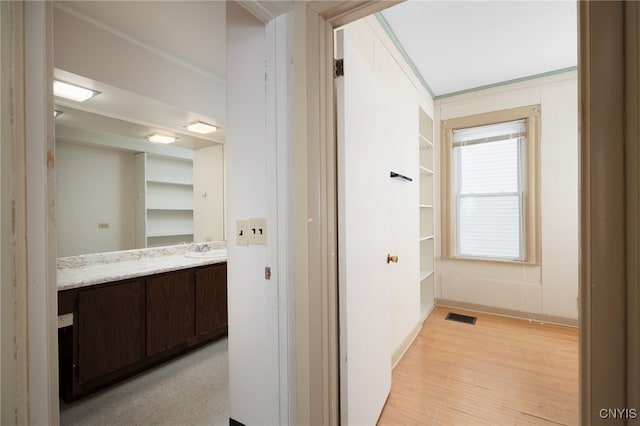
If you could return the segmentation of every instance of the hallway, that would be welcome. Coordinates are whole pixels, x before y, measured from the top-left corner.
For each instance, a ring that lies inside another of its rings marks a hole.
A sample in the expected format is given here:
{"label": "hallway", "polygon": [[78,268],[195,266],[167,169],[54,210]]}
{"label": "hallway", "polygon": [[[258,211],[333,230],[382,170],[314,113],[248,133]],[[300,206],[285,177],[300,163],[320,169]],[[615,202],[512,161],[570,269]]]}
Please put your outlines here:
{"label": "hallway", "polygon": [[[572,425],[578,424],[578,329],[475,313],[442,307],[436,307],[425,322],[417,338],[393,371],[391,392],[378,424],[383,425]],[[444,320],[449,311],[478,317],[475,325]]]}

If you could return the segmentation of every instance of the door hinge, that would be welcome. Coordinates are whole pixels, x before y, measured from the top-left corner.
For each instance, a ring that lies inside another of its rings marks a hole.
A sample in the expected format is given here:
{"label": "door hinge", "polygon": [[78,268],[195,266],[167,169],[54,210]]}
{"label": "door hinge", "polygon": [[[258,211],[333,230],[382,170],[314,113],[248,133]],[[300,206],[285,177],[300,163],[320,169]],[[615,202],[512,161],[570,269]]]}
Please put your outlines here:
{"label": "door hinge", "polygon": [[334,78],[344,76],[344,60],[342,59],[334,59]]}

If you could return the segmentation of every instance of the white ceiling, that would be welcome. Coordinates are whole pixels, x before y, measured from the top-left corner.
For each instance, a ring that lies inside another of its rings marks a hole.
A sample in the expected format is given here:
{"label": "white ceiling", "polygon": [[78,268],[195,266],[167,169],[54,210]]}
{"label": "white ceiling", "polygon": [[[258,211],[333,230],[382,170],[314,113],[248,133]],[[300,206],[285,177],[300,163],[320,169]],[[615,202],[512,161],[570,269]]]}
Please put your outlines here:
{"label": "white ceiling", "polygon": [[[436,96],[443,95],[577,66],[577,4],[573,1],[428,1],[410,0],[383,11],[382,15],[423,78]],[[200,68],[224,81],[226,64],[226,41],[220,28],[225,26],[224,2],[171,1],[153,2],[74,1],[57,3],[83,16],[93,24],[137,43],[142,43],[159,52],[177,58],[186,64]],[[182,138],[174,145],[194,149],[224,140],[224,125],[210,117],[200,116],[147,98],[74,75],[56,69],[56,77],[99,90],[103,93],[82,106],[56,99],[60,110],[66,107],[65,114],[57,121],[68,126],[80,127],[83,119],[96,125],[96,120],[88,120],[97,113],[111,119],[130,121],[131,125],[113,124],[122,136],[141,139],[153,129],[172,132]],[[222,125],[221,131],[209,136],[196,137],[187,133],[181,125],[196,119]],[[99,125],[104,132],[108,119]],[[79,109],[85,110],[89,115],[81,115]]]}
{"label": "white ceiling", "polygon": [[440,96],[577,66],[577,5],[575,1],[560,0],[552,1],[428,1],[410,0],[385,10],[382,14],[400,43],[434,94]]}
{"label": "white ceiling", "polygon": [[161,52],[178,58],[189,64],[200,68],[224,80],[226,73],[226,43],[225,32],[218,30],[226,25],[226,8],[224,2],[218,1],[57,1],[56,3],[74,11],[92,20],[103,28],[149,46]]}
{"label": "white ceiling", "polygon": [[[197,149],[224,142],[225,138],[224,124],[210,117],[188,111],[118,88],[61,70],[55,68],[54,75],[56,79],[99,91],[98,95],[82,103],[55,97],[55,108],[64,113],[55,120],[56,126],[62,125],[77,128],[85,129],[146,142],[146,136],[156,132],[173,135],[179,139],[170,146],[192,149]],[[220,126],[217,132],[205,135],[195,134],[186,130],[185,125],[197,120]]]}
{"label": "white ceiling", "polygon": [[[57,1],[55,5],[66,13],[73,13],[87,23],[117,36],[132,44],[145,46],[145,51],[152,50],[157,56],[167,57],[185,67],[198,68],[224,82],[226,73],[226,23],[225,4],[220,2],[178,1],[143,2],[137,1]],[[169,146],[194,150],[225,142],[225,126],[221,121],[129,91],[56,68],[54,72],[55,78],[101,92],[98,96],[82,103],[56,98],[56,108],[64,113],[55,120],[57,126],[92,131],[141,142],[132,144],[132,150],[154,146],[144,138],[155,131],[179,137]],[[206,135],[193,134],[185,129],[184,124],[199,120],[219,126],[219,131]],[[125,68],[130,64],[115,64]]]}

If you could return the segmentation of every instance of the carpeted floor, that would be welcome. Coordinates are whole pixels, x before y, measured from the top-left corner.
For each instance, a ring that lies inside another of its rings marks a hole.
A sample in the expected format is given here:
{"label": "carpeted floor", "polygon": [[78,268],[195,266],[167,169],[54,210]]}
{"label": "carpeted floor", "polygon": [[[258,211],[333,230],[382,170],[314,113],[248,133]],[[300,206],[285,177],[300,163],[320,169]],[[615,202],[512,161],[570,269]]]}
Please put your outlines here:
{"label": "carpeted floor", "polygon": [[160,366],[75,402],[70,404],[60,403],[60,411],[61,425],[74,425],[93,426],[103,425],[116,426],[151,425],[212,426],[229,424],[228,405],[228,350],[227,339],[223,338]]}

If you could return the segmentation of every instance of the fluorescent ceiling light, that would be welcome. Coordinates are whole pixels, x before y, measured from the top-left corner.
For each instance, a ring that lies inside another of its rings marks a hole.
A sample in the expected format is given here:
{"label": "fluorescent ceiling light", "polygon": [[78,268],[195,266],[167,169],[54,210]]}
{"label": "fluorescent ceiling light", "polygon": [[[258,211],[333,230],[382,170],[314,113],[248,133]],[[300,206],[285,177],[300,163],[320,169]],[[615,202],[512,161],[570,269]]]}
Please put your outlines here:
{"label": "fluorescent ceiling light", "polygon": [[151,142],[165,144],[174,143],[177,139],[177,138],[173,136],[155,133],[148,136],[147,135],[147,139]]}
{"label": "fluorescent ceiling light", "polygon": [[54,95],[60,97],[78,102],[83,102],[95,96],[100,93],[96,91],[61,81],[55,80],[54,83]]}
{"label": "fluorescent ceiling light", "polygon": [[63,114],[63,112],[59,110],[55,110],[54,108],[54,118],[56,118],[61,115]]}
{"label": "fluorescent ceiling light", "polygon": [[201,134],[205,134],[212,133],[216,131],[218,127],[198,120],[188,124],[184,126],[190,131]]}

